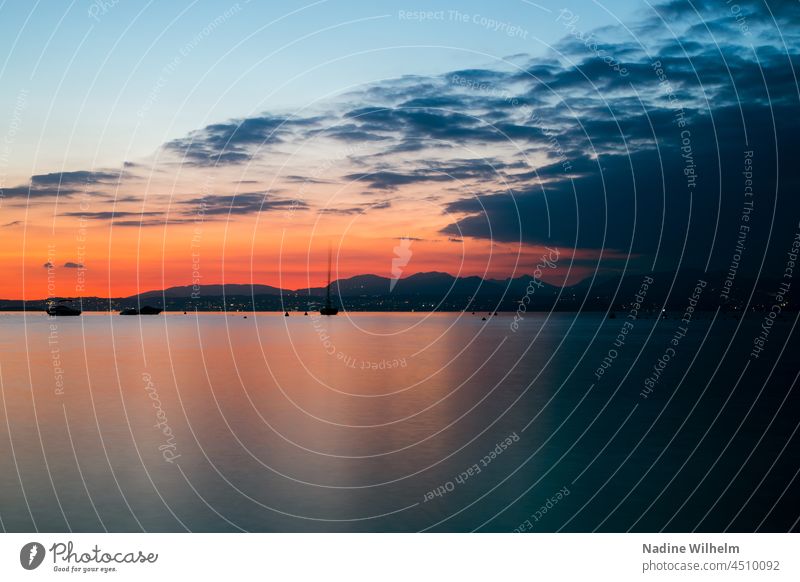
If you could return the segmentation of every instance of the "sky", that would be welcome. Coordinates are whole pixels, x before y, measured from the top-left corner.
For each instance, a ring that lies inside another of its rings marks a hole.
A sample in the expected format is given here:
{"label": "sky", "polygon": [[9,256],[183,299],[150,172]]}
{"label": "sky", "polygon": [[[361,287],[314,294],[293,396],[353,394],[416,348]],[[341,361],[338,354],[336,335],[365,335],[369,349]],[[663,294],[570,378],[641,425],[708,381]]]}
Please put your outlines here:
{"label": "sky", "polygon": [[[729,269],[737,242],[746,249],[741,271],[779,276],[799,221],[796,174],[798,89],[796,75],[799,12],[797,2],[683,0],[608,2],[369,2],[278,3],[83,1],[58,3],[11,1],[0,4],[0,213],[0,297],[117,296],[191,283],[261,283],[293,289],[325,283],[328,246],[334,249],[336,278],[368,273],[389,276],[399,247],[412,251],[403,275],[429,271],[502,278],[531,273],[548,248],[559,247],[563,261],[547,275],[557,284],[570,284],[597,273]],[[748,213],[746,242],[741,239],[745,202],[755,202]]]}

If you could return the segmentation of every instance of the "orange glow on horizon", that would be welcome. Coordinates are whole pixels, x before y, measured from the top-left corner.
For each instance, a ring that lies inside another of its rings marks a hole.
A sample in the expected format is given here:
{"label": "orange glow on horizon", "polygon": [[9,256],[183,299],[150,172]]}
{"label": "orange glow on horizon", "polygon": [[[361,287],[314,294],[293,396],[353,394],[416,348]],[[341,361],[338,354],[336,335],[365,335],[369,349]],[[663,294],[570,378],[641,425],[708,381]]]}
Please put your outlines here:
{"label": "orange glow on horizon", "polygon": [[[234,224],[206,223],[198,231],[193,224],[178,224],[165,227],[129,228],[98,226],[60,228],[54,235],[49,228],[30,227],[12,238],[4,234],[0,257],[7,275],[0,283],[0,298],[34,300],[55,296],[76,297],[80,296],[119,297],[184,285],[229,283],[269,285],[289,290],[324,286],[327,278],[327,255],[329,242],[333,253],[332,276],[333,280],[368,274],[391,277],[398,237],[378,237],[367,229],[351,230],[346,237],[329,235],[310,237],[308,232],[257,227],[252,220]],[[500,279],[532,274],[544,248],[497,243],[476,239],[453,240],[434,232],[428,232],[429,239],[418,235],[407,244],[411,255],[401,274],[402,278],[421,272],[440,271],[456,276],[477,276]],[[574,252],[570,250],[561,264],[544,274],[543,279],[558,285],[574,283],[589,274],[589,269],[568,265]],[[45,263],[53,263],[55,269],[46,268]]]}
{"label": "orange glow on horizon", "polygon": [[[217,206],[203,207],[204,195],[192,194],[188,184],[179,196],[151,195],[89,193],[79,197],[27,201],[27,206],[8,205],[3,210],[17,218],[0,229],[0,262],[6,275],[0,282],[0,298],[34,300],[50,297],[124,297],[181,285],[230,283],[267,285],[292,290],[326,285],[328,248],[333,252],[332,276],[334,280],[369,274],[391,278],[398,245],[403,238],[408,261],[400,272],[401,279],[422,272],[438,271],[461,277],[474,276],[496,279],[532,275],[546,248],[539,246],[466,237],[454,238],[442,233],[462,217],[448,213],[446,200],[437,198],[432,187],[394,196],[382,204],[365,203],[362,191],[315,192],[316,198],[300,198],[298,208],[284,206],[235,212],[213,195],[208,195]],[[540,278],[554,285],[571,285],[592,274],[600,253],[592,250],[560,249],[561,258],[555,268],[545,269]],[[247,196],[270,200],[268,193]],[[613,252],[605,251],[601,256],[619,259]],[[292,201],[291,193],[282,197],[283,202]]]}

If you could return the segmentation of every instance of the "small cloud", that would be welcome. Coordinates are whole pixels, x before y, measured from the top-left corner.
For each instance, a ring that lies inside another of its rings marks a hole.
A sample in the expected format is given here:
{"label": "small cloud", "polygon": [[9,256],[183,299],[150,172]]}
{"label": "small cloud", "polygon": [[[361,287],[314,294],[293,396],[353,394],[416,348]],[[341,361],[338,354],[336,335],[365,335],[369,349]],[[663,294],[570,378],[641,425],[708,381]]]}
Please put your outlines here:
{"label": "small cloud", "polygon": [[196,223],[196,218],[176,218],[163,216],[163,217],[151,219],[127,220],[116,220],[112,222],[112,226],[125,227],[135,227],[139,228],[156,227],[163,227],[168,224],[172,225],[177,224],[189,224]]}
{"label": "small cloud", "polygon": [[362,213],[366,210],[361,207],[350,207],[346,208],[322,208],[318,210],[318,214],[323,214],[344,216],[358,214]]}
{"label": "small cloud", "polygon": [[13,187],[0,189],[3,198],[25,199],[30,200],[34,199],[63,197],[68,198],[95,188],[112,186],[120,182],[123,174],[117,171],[71,171],[32,175],[29,183]]}
{"label": "small cloud", "polygon": [[448,240],[449,242],[462,243],[463,243],[463,239],[459,238],[449,237]]}
{"label": "small cloud", "polygon": [[22,224],[22,221],[20,220],[16,220],[3,224],[2,226],[3,228],[16,226]]}
{"label": "small cloud", "polygon": [[180,202],[185,207],[193,207],[192,209],[179,212],[182,216],[194,216],[196,212],[196,207],[202,207],[204,216],[225,216],[257,214],[281,210],[304,208],[309,206],[303,201],[275,197],[270,190],[266,192],[248,192],[231,195],[209,195]]}
{"label": "small cloud", "polygon": [[322,208],[317,211],[320,214],[338,215],[342,216],[360,214],[366,213],[370,210],[376,210],[387,209],[391,207],[391,201],[387,200],[359,206],[340,208]]}
{"label": "small cloud", "polygon": [[83,269],[85,268],[83,264],[79,263],[71,262],[66,262],[63,266],[64,268],[75,269]]}
{"label": "small cloud", "polygon": [[326,180],[314,177],[306,177],[298,175],[289,175],[285,177],[286,181],[294,183],[324,184],[332,184],[335,182],[328,180]]}
{"label": "small cloud", "polygon": [[150,216],[159,216],[161,212],[141,212],[119,211],[104,211],[92,212],[76,211],[64,213],[64,216],[76,217],[88,219],[107,220],[111,220],[117,218],[139,217]]}
{"label": "small cloud", "polygon": [[75,186],[97,184],[105,183],[106,184],[117,182],[120,178],[120,172],[90,171],[73,171],[69,172],[62,172],[34,175],[31,178],[31,183],[35,186],[64,186],[66,185]]}
{"label": "small cloud", "polygon": [[55,265],[51,262],[49,261],[44,264],[43,263],[43,268],[48,269],[54,269],[55,267]]}

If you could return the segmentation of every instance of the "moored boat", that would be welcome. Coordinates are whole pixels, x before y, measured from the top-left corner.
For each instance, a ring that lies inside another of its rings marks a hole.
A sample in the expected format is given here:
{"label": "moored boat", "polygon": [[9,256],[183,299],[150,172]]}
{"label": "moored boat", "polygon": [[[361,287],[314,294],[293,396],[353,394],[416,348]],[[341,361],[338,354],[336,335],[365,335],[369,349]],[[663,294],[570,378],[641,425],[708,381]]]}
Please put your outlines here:
{"label": "moored boat", "polygon": [[149,306],[143,306],[140,310],[132,307],[126,308],[120,311],[120,315],[157,315],[161,313],[162,309]]}
{"label": "moored boat", "polygon": [[71,302],[71,300],[60,300],[57,302],[49,305],[46,311],[49,316],[80,316],[82,312],[81,310],[66,304]]}

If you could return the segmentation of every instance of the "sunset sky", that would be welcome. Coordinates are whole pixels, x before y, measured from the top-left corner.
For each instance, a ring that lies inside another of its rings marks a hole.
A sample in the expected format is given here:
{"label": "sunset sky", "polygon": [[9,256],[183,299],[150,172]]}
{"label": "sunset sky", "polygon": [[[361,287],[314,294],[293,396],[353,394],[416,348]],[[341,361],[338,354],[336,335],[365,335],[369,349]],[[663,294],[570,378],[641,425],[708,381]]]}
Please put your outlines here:
{"label": "sunset sky", "polygon": [[[190,283],[196,270],[204,283],[262,283],[290,289],[324,284],[329,244],[333,249],[335,278],[367,273],[389,276],[398,240],[410,237],[412,256],[403,276],[426,271],[505,278],[532,272],[546,245],[563,249],[552,283],[573,283],[595,272],[723,267],[729,259],[731,234],[716,227],[741,211],[743,152],[754,151],[761,195],[751,245],[777,255],[797,218],[797,169],[776,178],[776,165],[798,153],[796,70],[798,33],[776,23],[798,21],[796,2],[766,9],[762,2],[740,1],[747,19],[737,18],[723,2],[519,2],[434,2],[310,3],[128,2],[19,3],[1,8],[0,45],[0,298],[41,298],[48,295],[48,271],[55,274],[55,295],[118,296]],[[692,164],[680,151],[689,130]]]}

